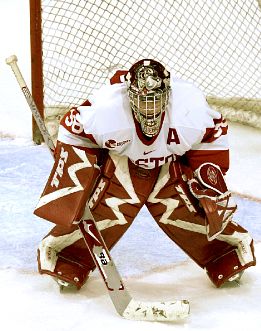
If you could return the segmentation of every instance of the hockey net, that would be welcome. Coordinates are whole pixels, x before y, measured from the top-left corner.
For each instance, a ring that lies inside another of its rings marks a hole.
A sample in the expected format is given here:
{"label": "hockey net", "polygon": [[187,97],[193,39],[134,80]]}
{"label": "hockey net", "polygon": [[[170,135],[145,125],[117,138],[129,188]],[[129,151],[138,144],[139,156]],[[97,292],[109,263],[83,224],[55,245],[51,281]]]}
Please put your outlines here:
{"label": "hockey net", "polygon": [[51,135],[55,136],[59,120],[65,111],[73,105],[79,105],[85,100],[111,76],[116,69],[128,69],[133,63],[142,58],[154,58],[174,71],[176,76],[196,83],[205,93],[211,106],[222,112],[229,120],[243,122],[261,129],[261,69],[260,46],[261,7],[260,0],[221,0],[217,1],[197,0],[87,0],[31,0],[32,92],[45,119]]}

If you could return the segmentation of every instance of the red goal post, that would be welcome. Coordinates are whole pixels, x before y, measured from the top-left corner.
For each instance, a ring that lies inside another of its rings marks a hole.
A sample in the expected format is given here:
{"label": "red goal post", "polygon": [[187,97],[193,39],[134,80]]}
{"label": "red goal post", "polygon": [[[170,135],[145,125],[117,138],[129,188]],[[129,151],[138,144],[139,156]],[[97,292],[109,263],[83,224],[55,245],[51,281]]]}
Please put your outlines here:
{"label": "red goal post", "polygon": [[[173,70],[178,77],[195,82],[206,94],[210,105],[221,111],[229,120],[243,122],[261,129],[261,75],[260,40],[261,12],[260,0],[222,0],[218,1],[200,0],[164,0],[160,1],[152,0],[30,0],[32,94],[51,135],[55,138],[59,121],[64,112],[73,105],[79,105],[90,96],[94,90],[106,82],[114,70],[129,68],[133,63],[141,58],[154,58]],[[38,143],[42,140],[40,134],[34,124],[33,129],[33,140]]]}

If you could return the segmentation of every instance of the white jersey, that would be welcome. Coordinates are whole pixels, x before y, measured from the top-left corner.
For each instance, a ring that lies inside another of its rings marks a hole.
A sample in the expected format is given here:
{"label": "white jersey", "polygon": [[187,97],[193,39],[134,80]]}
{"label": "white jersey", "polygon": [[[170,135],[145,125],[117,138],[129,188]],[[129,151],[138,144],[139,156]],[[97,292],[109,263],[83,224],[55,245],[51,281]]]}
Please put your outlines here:
{"label": "white jersey", "polygon": [[145,168],[151,169],[162,165],[173,160],[189,151],[201,151],[200,155],[206,155],[206,150],[211,151],[228,151],[228,147],[226,134],[227,126],[226,122],[218,112],[211,109],[201,91],[191,83],[177,79],[172,79],[169,103],[165,113],[160,132],[157,136],[147,140],[138,129],[131,110],[125,83],[121,83],[103,87],[95,93],[90,101],[92,105],[74,108],[64,117],[59,130],[58,140],[71,145],[87,148],[98,148],[109,149],[111,153],[127,156],[135,165]]}

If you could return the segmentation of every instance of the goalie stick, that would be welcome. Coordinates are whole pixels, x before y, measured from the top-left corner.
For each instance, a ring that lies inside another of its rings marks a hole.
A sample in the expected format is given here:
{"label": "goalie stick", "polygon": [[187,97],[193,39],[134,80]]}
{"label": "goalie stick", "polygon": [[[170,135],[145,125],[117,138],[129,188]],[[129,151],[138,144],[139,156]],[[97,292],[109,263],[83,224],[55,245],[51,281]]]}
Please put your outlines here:
{"label": "goalie stick", "polygon": [[[185,318],[189,315],[190,308],[188,300],[178,300],[163,302],[144,302],[133,299],[125,287],[121,277],[118,271],[107,247],[98,228],[87,203],[81,221],[77,224],[90,253],[104,281],[113,304],[117,312],[123,317],[127,319],[151,321],[173,321]],[[54,145],[52,140],[30,92],[24,80],[17,63],[17,57],[13,55],[6,59],[6,63],[11,66],[13,72],[18,82],[30,108],[43,137],[43,138],[53,156]]]}
{"label": "goalie stick", "polygon": [[28,104],[31,110],[33,116],[43,137],[43,138],[51,153],[53,154],[54,152],[55,147],[43,120],[39,112],[32,96],[23,77],[17,64],[17,59],[16,55],[12,55],[6,59],[6,63],[11,66],[13,72],[17,80]]}

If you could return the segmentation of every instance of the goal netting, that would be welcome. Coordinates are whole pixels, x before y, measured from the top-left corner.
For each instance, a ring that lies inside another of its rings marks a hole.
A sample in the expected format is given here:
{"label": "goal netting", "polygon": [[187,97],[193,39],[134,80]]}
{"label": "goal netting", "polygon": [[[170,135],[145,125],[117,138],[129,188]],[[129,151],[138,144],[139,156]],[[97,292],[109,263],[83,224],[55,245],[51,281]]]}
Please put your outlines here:
{"label": "goal netting", "polygon": [[145,0],[31,0],[32,78],[32,91],[40,106],[42,101],[43,114],[51,134],[55,135],[59,119],[65,111],[73,105],[79,105],[91,95],[93,91],[106,82],[116,69],[128,69],[133,63],[142,58],[152,58],[159,61],[174,71],[176,76],[196,83],[205,93],[211,106],[219,110],[230,120],[234,120],[261,128],[261,27],[261,9],[260,0]]}

